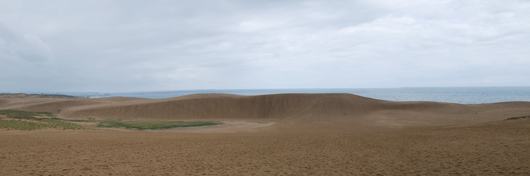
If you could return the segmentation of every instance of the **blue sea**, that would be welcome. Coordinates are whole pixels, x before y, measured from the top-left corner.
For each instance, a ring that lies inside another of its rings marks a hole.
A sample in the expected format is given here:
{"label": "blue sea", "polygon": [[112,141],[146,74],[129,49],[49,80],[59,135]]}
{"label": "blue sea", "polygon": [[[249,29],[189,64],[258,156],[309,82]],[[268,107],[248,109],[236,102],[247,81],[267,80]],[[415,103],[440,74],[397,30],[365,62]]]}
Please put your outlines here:
{"label": "blue sea", "polygon": [[476,104],[515,101],[530,101],[530,87],[447,87],[443,88],[387,88],[331,89],[252,89],[230,90],[189,90],[167,91],[130,92],[105,93],[89,92],[57,92],[55,93],[93,98],[113,97],[117,96],[126,97],[132,97],[158,99],[169,98],[193,94],[204,93],[217,93],[243,95],[247,96],[258,95],[294,93],[348,93],[377,99],[395,101],[429,101],[468,104]]}

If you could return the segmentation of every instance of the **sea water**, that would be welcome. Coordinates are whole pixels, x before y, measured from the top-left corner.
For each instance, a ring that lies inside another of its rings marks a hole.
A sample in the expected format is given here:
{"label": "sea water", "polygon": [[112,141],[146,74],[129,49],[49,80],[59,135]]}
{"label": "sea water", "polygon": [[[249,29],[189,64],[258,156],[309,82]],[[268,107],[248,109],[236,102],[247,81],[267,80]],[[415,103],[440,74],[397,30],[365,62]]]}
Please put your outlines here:
{"label": "sea water", "polygon": [[170,98],[193,94],[203,93],[216,93],[242,95],[246,96],[276,94],[303,93],[312,93],[316,94],[323,93],[348,93],[371,98],[392,101],[429,101],[468,104],[476,104],[515,101],[530,101],[530,87],[447,87],[443,88],[374,88],[352,89],[235,89],[231,90],[227,89],[195,90],[163,91],[135,92],[99,93],[94,92],[88,93],[59,93],[62,94],[95,98],[113,97],[117,96],[126,97],[132,97],[156,99]]}

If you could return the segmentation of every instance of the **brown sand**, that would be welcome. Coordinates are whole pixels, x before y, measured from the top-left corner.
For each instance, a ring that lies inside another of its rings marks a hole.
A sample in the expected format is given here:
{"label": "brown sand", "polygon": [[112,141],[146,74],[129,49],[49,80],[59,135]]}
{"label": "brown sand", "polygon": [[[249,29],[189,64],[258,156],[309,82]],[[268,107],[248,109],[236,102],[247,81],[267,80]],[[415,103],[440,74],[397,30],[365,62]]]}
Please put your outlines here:
{"label": "brown sand", "polygon": [[366,98],[349,94],[291,94],[256,96],[242,96],[218,94],[205,94],[158,100],[131,98],[74,99],[26,97],[0,97],[0,109],[17,109],[33,111],[61,112],[57,115],[62,118],[79,119],[93,118],[131,120],[148,119],[171,120],[216,120],[224,123],[218,126],[157,131],[108,130],[50,130],[28,131],[0,130],[0,175],[230,175],[441,175],[502,175],[509,174],[530,175],[530,119],[501,121],[509,117],[530,115],[530,102],[511,102],[477,105],[470,105],[428,102],[391,102]]}

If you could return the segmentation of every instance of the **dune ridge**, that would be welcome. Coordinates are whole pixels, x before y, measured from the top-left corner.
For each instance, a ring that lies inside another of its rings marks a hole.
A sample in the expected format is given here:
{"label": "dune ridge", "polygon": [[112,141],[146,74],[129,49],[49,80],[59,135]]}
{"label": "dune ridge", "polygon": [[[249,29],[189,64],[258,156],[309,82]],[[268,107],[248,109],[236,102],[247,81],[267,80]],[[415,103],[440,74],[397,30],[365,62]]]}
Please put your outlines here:
{"label": "dune ridge", "polygon": [[373,99],[351,94],[281,94],[250,96],[243,96],[227,94],[196,94],[166,99],[148,99],[119,97],[91,99],[86,98],[78,99],[53,99],[49,101],[26,104],[11,107],[17,109],[31,111],[42,111],[55,113],[60,109],[59,118],[83,119],[91,117],[105,119],[139,120],[144,119],[169,120],[250,120],[280,121],[280,126],[286,128],[300,128],[350,131],[370,127],[376,127],[399,128],[413,126],[434,126],[462,124],[502,120],[513,116],[530,115],[530,102],[508,102],[488,104],[462,104],[431,102],[396,102]]}
{"label": "dune ridge", "polygon": [[30,111],[45,111],[55,113],[59,118],[82,119],[90,117],[106,119],[140,120],[216,120],[222,123],[211,128],[186,128],[142,131],[120,129],[70,130],[45,129],[28,131],[0,129],[0,169],[0,175],[147,175],[261,175],[529,175],[530,136],[527,131],[530,126],[530,118],[502,121],[509,117],[530,115],[530,102],[507,102],[487,104],[461,104],[430,102],[395,102],[372,99],[350,94],[288,94],[253,96],[242,96],[222,94],[197,94],[167,99],[147,99],[119,97],[90,99],[86,98],[75,99],[27,97],[0,97],[0,109],[16,109]]}
{"label": "dune ridge", "polygon": [[67,115],[79,117],[94,115],[103,117],[142,118],[169,119],[175,118],[180,119],[201,119],[218,118],[223,119],[227,118],[236,119],[281,119],[297,115],[313,113],[324,115],[331,115],[337,112],[349,112],[353,114],[361,114],[369,110],[369,105],[378,101],[354,95],[334,94],[327,94],[323,95],[313,94],[281,94],[279,95],[247,96],[226,95],[208,96],[201,96],[193,98],[177,99],[170,99],[158,101],[124,105],[119,105],[80,110]]}

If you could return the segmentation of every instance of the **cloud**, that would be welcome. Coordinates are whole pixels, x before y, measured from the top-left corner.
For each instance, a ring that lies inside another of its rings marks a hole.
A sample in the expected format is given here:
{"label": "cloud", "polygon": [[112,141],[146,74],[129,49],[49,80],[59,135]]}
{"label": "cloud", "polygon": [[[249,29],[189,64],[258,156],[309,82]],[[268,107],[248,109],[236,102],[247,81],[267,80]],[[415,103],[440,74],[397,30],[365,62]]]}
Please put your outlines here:
{"label": "cloud", "polygon": [[[530,37],[530,3],[516,0],[498,1],[461,1],[451,0],[435,1],[413,0],[392,1],[388,0],[366,1],[243,1],[229,0],[225,1],[130,1],[126,4],[118,1],[87,1],[0,2],[0,30],[0,59],[11,61],[10,68],[15,75],[25,75],[21,79],[50,80],[60,76],[60,90],[73,91],[129,91],[150,90],[272,88],[327,88],[400,87],[427,86],[530,86],[528,76]],[[16,72],[16,68],[28,68],[26,63],[33,63],[32,69],[37,71]],[[38,70],[43,64],[52,71]]]}
{"label": "cloud", "polygon": [[50,47],[40,39],[37,35],[33,34],[26,34],[22,36],[19,36],[12,32],[4,25],[0,25],[0,54],[4,61],[21,59],[30,62],[39,62],[48,61],[53,58],[53,53]]}

